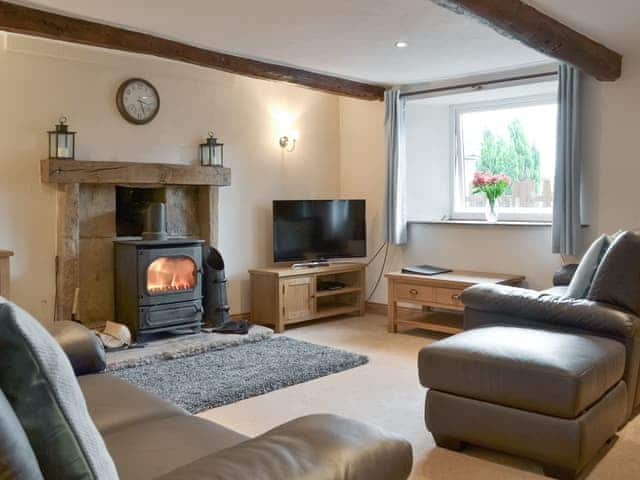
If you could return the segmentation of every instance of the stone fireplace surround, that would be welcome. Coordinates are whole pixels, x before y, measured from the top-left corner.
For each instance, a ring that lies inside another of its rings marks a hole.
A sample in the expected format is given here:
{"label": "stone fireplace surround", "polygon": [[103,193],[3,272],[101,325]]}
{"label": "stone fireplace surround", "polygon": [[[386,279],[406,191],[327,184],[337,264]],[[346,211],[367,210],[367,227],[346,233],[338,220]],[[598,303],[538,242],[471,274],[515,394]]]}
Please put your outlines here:
{"label": "stone fireplace surround", "polygon": [[[79,196],[79,279],[80,284],[79,307],[79,315],[82,322],[88,325],[100,324],[114,319],[114,254],[113,239],[124,239],[116,236],[116,185],[80,185]],[[199,219],[199,187],[167,186],[162,188],[167,209],[168,235],[173,236],[201,238],[201,230]],[[216,239],[208,239],[209,244]]]}
{"label": "stone fireplace surround", "polygon": [[71,319],[77,289],[77,312],[82,323],[91,326],[102,324],[108,320],[114,320],[114,272],[113,241],[116,237],[116,185],[139,188],[157,188],[162,190],[167,207],[168,232],[172,236],[196,237],[215,247],[218,242],[218,187],[230,185],[230,172],[229,168],[162,164],[146,164],[127,162],[98,162],[67,160],[42,160],[41,165],[42,182],[57,184],[57,229],[56,320]]}

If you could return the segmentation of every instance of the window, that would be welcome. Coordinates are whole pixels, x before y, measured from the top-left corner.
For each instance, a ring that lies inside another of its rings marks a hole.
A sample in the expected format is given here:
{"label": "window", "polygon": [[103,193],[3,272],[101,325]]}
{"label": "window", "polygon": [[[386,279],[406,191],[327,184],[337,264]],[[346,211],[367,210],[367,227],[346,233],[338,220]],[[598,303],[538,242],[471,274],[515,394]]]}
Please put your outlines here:
{"label": "window", "polygon": [[405,106],[406,134],[406,203],[408,220],[413,222],[457,220],[485,220],[485,195],[472,193],[472,180],[476,170],[494,174],[505,173],[513,182],[499,201],[499,217],[501,221],[551,221],[556,151],[557,82],[556,78],[544,81],[463,91],[453,91],[409,98]]}
{"label": "window", "polygon": [[486,200],[482,194],[472,194],[472,180],[475,172],[485,172],[493,174],[505,174],[511,178],[511,184],[499,201],[500,219],[510,221],[550,221],[552,216],[553,182],[555,170],[556,144],[557,101],[554,95],[539,96],[453,106],[454,136],[452,188],[453,196],[451,217],[455,219],[483,219]]}

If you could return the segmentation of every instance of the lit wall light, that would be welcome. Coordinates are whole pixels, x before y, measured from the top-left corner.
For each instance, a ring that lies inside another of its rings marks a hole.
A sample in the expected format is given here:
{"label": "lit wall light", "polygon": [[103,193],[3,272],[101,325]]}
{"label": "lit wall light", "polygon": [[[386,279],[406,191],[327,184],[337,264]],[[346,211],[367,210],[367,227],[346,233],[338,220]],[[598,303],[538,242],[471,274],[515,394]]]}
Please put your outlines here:
{"label": "lit wall light", "polygon": [[298,138],[298,131],[291,131],[286,135],[280,136],[279,143],[280,147],[288,152],[294,152]]}

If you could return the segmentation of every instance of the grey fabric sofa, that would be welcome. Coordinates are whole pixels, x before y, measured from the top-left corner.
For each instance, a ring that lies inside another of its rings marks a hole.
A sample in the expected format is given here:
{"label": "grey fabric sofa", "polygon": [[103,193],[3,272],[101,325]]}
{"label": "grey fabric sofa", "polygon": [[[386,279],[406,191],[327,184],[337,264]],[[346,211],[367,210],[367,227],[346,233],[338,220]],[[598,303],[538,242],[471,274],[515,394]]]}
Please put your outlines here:
{"label": "grey fabric sofa", "polygon": [[[54,335],[71,361],[92,419],[103,438],[122,480],[162,479],[167,480],[229,479],[266,480],[297,479],[366,480],[407,479],[412,468],[412,452],[409,443],[377,428],[334,415],[315,415],[296,419],[253,439],[217,424],[189,414],[181,408],[145,392],[115,377],[100,372],[105,368],[104,351],[92,332],[75,323],[60,322],[55,324]],[[0,452],[0,478],[4,478],[2,470],[2,456],[7,452]]]}
{"label": "grey fabric sofa", "polygon": [[555,278],[553,290],[542,292],[505,286],[479,285],[463,291],[462,300],[465,305],[463,333],[425,347],[419,354],[419,372],[422,385],[429,388],[426,399],[425,421],[438,446],[459,450],[470,443],[534,459],[542,464],[547,475],[559,478],[574,478],[590,463],[605,444],[630,417],[640,402],[639,368],[640,362],[640,319],[630,312],[602,303],[564,298],[559,295],[571,277],[571,268]]}

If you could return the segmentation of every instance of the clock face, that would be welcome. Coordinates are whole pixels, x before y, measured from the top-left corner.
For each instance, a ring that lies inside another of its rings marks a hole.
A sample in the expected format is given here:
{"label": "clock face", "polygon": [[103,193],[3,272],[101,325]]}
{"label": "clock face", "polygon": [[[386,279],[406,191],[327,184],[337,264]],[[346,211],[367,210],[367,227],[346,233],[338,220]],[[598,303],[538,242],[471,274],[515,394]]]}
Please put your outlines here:
{"label": "clock face", "polygon": [[126,81],[119,87],[116,98],[118,109],[123,117],[129,122],[140,125],[148,123],[158,114],[160,103],[160,99],[157,90],[146,80],[134,78]]}

